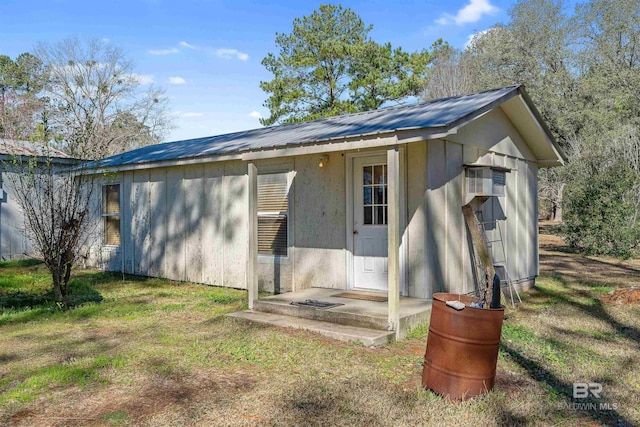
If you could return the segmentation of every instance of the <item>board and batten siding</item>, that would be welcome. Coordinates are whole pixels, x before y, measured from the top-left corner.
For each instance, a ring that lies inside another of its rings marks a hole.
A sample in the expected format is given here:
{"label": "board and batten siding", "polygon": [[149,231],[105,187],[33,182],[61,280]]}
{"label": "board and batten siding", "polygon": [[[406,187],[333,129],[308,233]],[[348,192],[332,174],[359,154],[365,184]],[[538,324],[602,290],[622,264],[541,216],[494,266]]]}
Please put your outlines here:
{"label": "board and batten siding", "polygon": [[122,209],[121,214],[121,247],[103,249],[101,259],[96,260],[96,264],[107,270],[122,270],[127,273],[238,288],[245,288],[246,206],[246,165],[241,162],[226,162],[122,172],[114,183],[121,184]]}
{"label": "board and batten siding", "polygon": [[[101,236],[97,236],[96,251],[102,254],[93,264],[104,269],[134,274],[237,288],[245,288],[246,242],[246,163],[238,161],[214,163],[120,172],[118,180],[108,182],[121,184],[122,212],[121,247],[102,246]],[[344,155],[336,153],[329,156],[330,160],[322,169],[318,167],[317,156],[302,156],[291,159],[266,160],[258,162],[258,173],[291,173],[289,217],[289,252],[287,257],[259,256],[259,285],[262,290],[281,292],[318,286],[341,288],[346,284],[345,249],[346,212]]]}
{"label": "board and batten siding", "polygon": [[[506,193],[504,197],[492,198],[483,204],[475,202],[474,209],[482,211],[485,220],[498,219],[506,246],[507,265],[512,279],[526,281],[538,275],[537,222],[537,169],[534,156],[504,113],[498,108],[485,114],[447,138],[406,144],[403,174],[406,178],[406,228],[401,232],[405,250],[406,283],[402,294],[412,297],[429,298],[436,292],[466,293],[474,289],[474,281],[469,240],[461,209],[465,201],[465,181],[464,164],[481,164],[505,167],[512,170],[506,174]],[[237,288],[245,288],[247,240],[247,162],[229,161],[121,172],[117,181],[121,184],[122,210],[122,247],[102,247],[102,268],[137,274]],[[260,255],[258,261],[258,282],[261,290],[282,292],[317,287],[344,289],[347,285],[347,153],[328,153],[329,162],[320,169],[317,154],[255,161],[259,173],[285,173],[289,177],[288,252],[286,256]],[[497,230],[489,230],[490,240]]]}
{"label": "board and batten siding", "polygon": [[[464,163],[475,163],[506,167],[514,170],[507,173],[506,192],[505,197],[491,197],[484,203],[472,202],[473,210],[481,211],[484,221],[496,219],[501,231],[506,254],[506,264],[512,281],[528,281],[538,275],[537,226],[537,166],[526,160],[488,151],[482,148],[443,140],[431,141],[408,144],[408,201],[406,239],[408,244],[407,255],[407,265],[408,297],[429,298],[436,292],[468,293],[474,289],[473,265],[470,253],[472,249],[461,209],[465,198],[465,183]],[[503,260],[502,249],[497,242],[493,246],[495,260]],[[488,240],[495,240],[499,238],[498,230],[488,228],[487,233]]]}
{"label": "board and batten siding", "polygon": [[24,214],[16,198],[16,195],[11,187],[11,182],[17,179],[7,176],[15,173],[4,170],[0,172],[0,260],[6,260],[21,259],[32,255],[31,243],[29,239],[29,234],[25,226],[25,221]]}

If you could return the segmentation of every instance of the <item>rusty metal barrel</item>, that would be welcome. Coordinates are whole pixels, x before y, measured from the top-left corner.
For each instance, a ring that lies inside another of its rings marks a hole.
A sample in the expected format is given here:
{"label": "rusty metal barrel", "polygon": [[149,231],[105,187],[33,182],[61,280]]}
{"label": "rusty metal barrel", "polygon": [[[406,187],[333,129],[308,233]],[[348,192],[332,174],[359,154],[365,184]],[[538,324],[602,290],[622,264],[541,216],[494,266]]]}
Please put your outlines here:
{"label": "rusty metal barrel", "polygon": [[[435,293],[433,297],[432,309],[422,379],[423,387],[456,400],[464,400],[487,392],[492,389],[494,384],[502,324],[504,316],[504,307],[496,309],[482,309],[470,307],[471,302],[476,302],[477,298],[463,295],[444,293]],[[446,301],[462,301],[466,307],[459,311],[446,305]]]}

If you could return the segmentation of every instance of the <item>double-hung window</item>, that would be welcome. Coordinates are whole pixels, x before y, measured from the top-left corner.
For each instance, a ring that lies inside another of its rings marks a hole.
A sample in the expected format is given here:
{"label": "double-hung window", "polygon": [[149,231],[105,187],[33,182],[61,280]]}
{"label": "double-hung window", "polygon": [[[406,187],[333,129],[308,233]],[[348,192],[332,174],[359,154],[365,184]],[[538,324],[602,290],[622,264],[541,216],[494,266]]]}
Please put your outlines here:
{"label": "double-hung window", "polygon": [[258,176],[258,255],[288,256],[288,230],[289,206],[288,195],[289,191],[288,173],[274,173],[272,174],[264,174]]}
{"label": "double-hung window", "polygon": [[103,205],[102,214],[104,221],[104,245],[110,245],[119,246],[121,241],[120,230],[120,184],[103,185]]}

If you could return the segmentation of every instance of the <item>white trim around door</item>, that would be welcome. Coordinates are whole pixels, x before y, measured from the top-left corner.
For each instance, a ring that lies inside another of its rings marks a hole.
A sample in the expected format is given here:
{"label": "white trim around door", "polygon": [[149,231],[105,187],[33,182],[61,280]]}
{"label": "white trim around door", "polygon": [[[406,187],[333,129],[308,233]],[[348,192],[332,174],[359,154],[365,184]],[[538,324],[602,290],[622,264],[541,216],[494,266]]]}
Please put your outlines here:
{"label": "white trim around door", "polygon": [[[386,156],[386,151],[369,151],[365,152],[345,153],[346,178],[345,182],[346,186],[346,260],[347,282],[347,289],[354,289],[354,183],[354,159],[366,157]],[[400,279],[401,295],[407,296],[406,276],[407,246],[405,229],[407,220],[406,195],[407,179],[405,155],[406,157],[406,151],[404,147],[400,146],[401,187],[400,201],[401,231],[403,229],[400,248]]]}

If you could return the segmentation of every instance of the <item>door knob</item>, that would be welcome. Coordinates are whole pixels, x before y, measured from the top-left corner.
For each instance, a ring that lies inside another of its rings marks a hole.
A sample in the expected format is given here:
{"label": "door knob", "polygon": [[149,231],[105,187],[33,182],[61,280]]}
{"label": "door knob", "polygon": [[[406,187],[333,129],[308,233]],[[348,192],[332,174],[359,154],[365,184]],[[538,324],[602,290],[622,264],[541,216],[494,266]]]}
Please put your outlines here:
{"label": "door knob", "polygon": [[358,235],[360,233],[356,230],[354,231],[353,232],[354,235]]}

